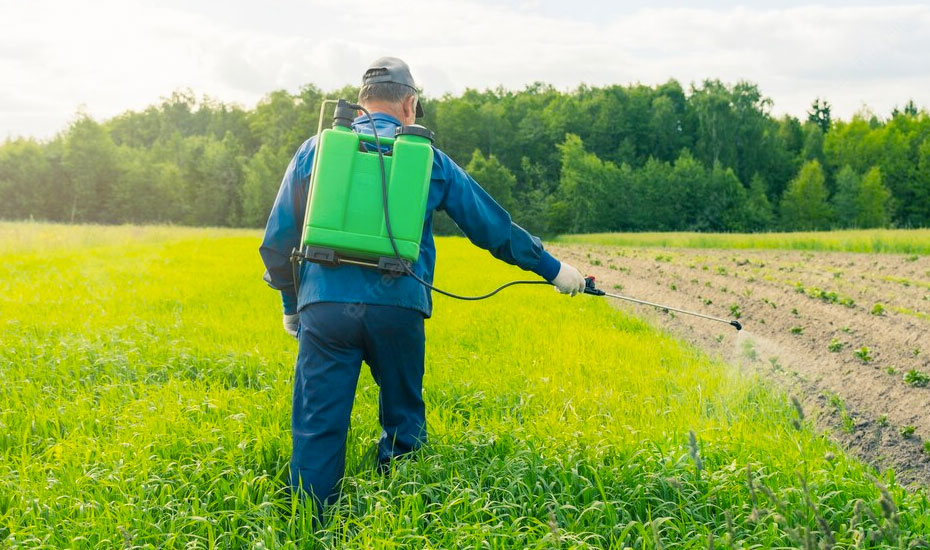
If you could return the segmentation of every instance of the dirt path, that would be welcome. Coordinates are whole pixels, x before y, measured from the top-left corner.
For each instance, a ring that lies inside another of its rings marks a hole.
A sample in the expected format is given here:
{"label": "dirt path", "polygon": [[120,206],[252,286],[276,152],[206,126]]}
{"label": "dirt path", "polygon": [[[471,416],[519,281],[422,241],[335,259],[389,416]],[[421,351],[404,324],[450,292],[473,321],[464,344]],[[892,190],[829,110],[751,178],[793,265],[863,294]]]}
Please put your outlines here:
{"label": "dirt path", "polygon": [[808,412],[815,409],[818,424],[847,449],[881,470],[893,466],[901,482],[930,486],[930,452],[923,451],[924,441],[930,441],[930,384],[924,385],[920,375],[930,376],[930,257],[789,251],[760,251],[605,247],[573,245],[555,248],[554,253],[595,276],[601,289],[731,319],[738,315],[745,328],[740,335],[727,326],[687,316],[676,315],[616,300],[616,305],[648,318],[726,360],[764,374],[801,400]]}

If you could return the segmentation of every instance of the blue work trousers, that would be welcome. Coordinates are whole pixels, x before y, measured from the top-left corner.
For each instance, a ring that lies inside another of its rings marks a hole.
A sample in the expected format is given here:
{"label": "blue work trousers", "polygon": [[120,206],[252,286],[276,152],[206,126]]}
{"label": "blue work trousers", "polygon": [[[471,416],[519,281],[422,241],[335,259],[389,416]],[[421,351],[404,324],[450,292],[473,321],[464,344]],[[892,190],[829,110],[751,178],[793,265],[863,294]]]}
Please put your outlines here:
{"label": "blue work trousers", "polygon": [[337,496],[339,482],[344,475],[347,433],[362,361],[368,364],[373,378],[379,386],[379,420],[382,430],[378,446],[378,462],[384,464],[419,447],[426,439],[425,410],[422,394],[425,342],[423,314],[417,310],[393,306],[334,303],[313,303],[300,310],[299,346],[293,394],[292,417],[293,452],[290,466],[292,490],[296,495],[300,489],[314,496],[318,505]]}

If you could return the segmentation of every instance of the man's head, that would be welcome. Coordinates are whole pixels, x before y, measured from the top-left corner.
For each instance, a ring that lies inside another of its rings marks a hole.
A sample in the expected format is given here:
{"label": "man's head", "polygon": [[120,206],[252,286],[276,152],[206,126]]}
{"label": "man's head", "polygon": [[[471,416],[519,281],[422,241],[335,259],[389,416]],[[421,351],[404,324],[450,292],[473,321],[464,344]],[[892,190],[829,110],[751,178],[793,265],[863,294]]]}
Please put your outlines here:
{"label": "man's head", "polygon": [[417,88],[414,80],[406,63],[396,57],[382,57],[373,62],[366,71],[363,77],[363,82],[359,94],[358,102],[371,111],[378,111],[393,115],[405,125],[414,124],[417,117],[423,116],[423,110],[419,103]]}

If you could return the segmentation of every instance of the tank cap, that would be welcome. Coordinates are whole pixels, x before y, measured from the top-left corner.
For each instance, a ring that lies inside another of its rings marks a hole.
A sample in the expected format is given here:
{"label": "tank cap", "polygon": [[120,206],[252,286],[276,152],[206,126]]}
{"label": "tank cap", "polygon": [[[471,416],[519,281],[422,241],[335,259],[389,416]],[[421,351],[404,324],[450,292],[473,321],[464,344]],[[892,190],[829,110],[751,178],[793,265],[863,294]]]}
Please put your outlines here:
{"label": "tank cap", "polygon": [[395,137],[403,135],[413,135],[429,139],[431,143],[435,141],[435,137],[432,131],[421,125],[414,124],[412,125],[406,125],[398,127],[395,132]]}
{"label": "tank cap", "polygon": [[333,115],[333,127],[340,126],[350,129],[356,112],[348,105],[350,105],[346,100],[340,99],[338,102]]}

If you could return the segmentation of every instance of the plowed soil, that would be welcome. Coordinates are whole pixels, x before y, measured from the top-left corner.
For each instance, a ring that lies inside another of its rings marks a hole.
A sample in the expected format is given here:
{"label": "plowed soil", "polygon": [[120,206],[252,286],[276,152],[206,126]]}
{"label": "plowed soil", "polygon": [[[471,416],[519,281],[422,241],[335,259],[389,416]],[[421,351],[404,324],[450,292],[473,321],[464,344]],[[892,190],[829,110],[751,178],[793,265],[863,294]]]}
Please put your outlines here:
{"label": "plowed soil", "polygon": [[924,450],[924,441],[930,441],[930,387],[921,376],[930,376],[930,257],[886,254],[829,253],[825,252],[636,248],[572,245],[555,247],[555,254],[597,278],[597,285],[603,290],[728,319],[738,318],[745,328],[741,333],[723,324],[612,299],[617,306],[648,318],[712,353],[751,372],[761,373],[800,400],[807,414],[845,448],[880,470],[893,467],[900,482],[930,486],[930,450]]}

